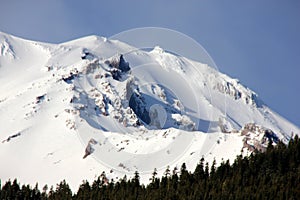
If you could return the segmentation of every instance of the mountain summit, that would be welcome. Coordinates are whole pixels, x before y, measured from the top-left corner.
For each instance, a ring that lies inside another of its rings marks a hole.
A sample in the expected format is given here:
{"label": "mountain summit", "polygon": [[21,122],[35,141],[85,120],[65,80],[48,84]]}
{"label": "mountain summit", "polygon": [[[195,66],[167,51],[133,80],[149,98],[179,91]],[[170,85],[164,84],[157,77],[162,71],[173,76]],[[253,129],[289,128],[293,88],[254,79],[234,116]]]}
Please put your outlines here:
{"label": "mountain summit", "polygon": [[233,79],[209,66],[171,53],[159,47],[146,50],[141,50],[120,41],[95,36],[91,36],[60,44],[50,44],[25,40],[0,32],[0,121],[0,157],[2,161],[0,168],[0,177],[4,180],[16,178],[24,183],[56,184],[64,178],[75,188],[85,179],[92,179],[106,170],[108,177],[117,180],[126,174],[131,175],[136,171],[140,171],[142,181],[147,182],[155,167],[162,174],[169,165],[170,168],[179,167],[185,162],[188,168],[193,169],[202,157],[211,163],[215,158],[218,163],[223,159],[233,160],[240,153],[248,154],[256,150],[263,151],[270,142],[275,145],[279,140],[286,142],[295,134],[299,134],[299,129],[266,106],[256,93],[245,87],[238,80]]}

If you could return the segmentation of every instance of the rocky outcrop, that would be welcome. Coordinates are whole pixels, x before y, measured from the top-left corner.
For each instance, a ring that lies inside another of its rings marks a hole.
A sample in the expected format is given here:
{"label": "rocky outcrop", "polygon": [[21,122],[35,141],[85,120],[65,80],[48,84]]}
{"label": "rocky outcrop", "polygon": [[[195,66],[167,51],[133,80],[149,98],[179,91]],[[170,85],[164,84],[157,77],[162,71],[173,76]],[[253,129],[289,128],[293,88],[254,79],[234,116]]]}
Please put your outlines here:
{"label": "rocky outcrop", "polygon": [[253,105],[257,107],[261,107],[263,106],[263,102],[262,101],[258,96],[257,94],[247,88],[245,88],[240,84],[238,80],[234,79],[232,79],[231,82],[223,80],[224,81],[220,81],[214,84],[213,89],[214,89],[222,93],[227,95],[235,100],[241,100],[246,104]]}
{"label": "rocky outcrop", "polygon": [[253,123],[249,123],[244,126],[240,132],[242,136],[244,136],[243,142],[244,144],[244,148],[248,149],[251,152],[257,151],[264,152],[269,144],[270,142],[272,145],[276,145],[279,141],[279,139],[277,135],[271,130]]}
{"label": "rocky outcrop", "polygon": [[105,65],[106,63],[110,68],[110,70],[109,70],[113,78],[113,79],[117,80],[121,80],[122,74],[127,72],[130,71],[129,63],[125,61],[125,60],[122,54],[120,56],[116,56],[110,59],[105,61]]}
{"label": "rocky outcrop", "polygon": [[94,150],[93,146],[99,143],[94,139],[92,139],[94,138],[90,139],[87,146],[86,145],[85,154],[83,157],[84,160],[87,156],[88,156],[94,152]]}

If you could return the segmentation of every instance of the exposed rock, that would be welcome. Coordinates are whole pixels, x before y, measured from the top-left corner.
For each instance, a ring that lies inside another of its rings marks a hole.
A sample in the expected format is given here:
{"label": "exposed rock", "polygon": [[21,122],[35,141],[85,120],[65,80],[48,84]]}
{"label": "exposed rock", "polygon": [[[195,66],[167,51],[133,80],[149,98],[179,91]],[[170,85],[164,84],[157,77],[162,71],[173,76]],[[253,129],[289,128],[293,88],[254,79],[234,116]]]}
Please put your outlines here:
{"label": "exposed rock", "polygon": [[244,148],[246,148],[251,152],[255,151],[259,151],[264,152],[270,142],[273,145],[278,144],[279,140],[278,136],[271,130],[253,123],[249,123],[244,126],[242,130],[240,131],[242,136],[244,136],[243,143],[244,141]]}
{"label": "exposed rock", "polygon": [[100,67],[99,62],[98,60],[94,60],[90,63],[89,63],[83,71],[83,74],[89,74],[94,72],[95,70],[96,69]]}
{"label": "exposed rock", "polygon": [[257,94],[246,88],[241,87],[241,85],[238,80],[233,79],[232,82],[224,81],[215,83],[213,89],[218,90],[218,91],[231,97],[235,100],[240,100],[240,99],[245,102],[244,103],[252,105],[254,105],[257,107],[262,107],[263,105],[263,101],[259,98]]}
{"label": "exposed rock", "polygon": [[149,124],[151,121],[149,115],[149,113],[146,108],[146,104],[142,96],[136,93],[133,93],[129,101],[129,106],[140,119],[147,124]]}
{"label": "exposed rock", "polygon": [[89,59],[93,59],[94,57],[94,55],[93,54],[88,51],[90,50],[84,49],[83,49],[81,57],[82,60]]}
{"label": "exposed rock", "polygon": [[93,144],[94,145],[96,145],[98,143],[95,139],[91,138],[89,141],[87,146],[85,150],[85,155],[83,156],[83,160],[84,159],[88,156],[94,152]]}
{"label": "exposed rock", "polygon": [[67,76],[65,76],[61,79],[64,81],[69,84],[71,84],[75,77],[77,77],[77,74],[73,74],[72,72]]}
{"label": "exposed rock", "polygon": [[130,70],[129,63],[125,61],[125,60],[123,56],[124,55],[120,55],[119,61],[119,65],[118,68],[123,72],[128,72]]}
{"label": "exposed rock", "polygon": [[10,136],[6,139],[2,141],[2,143],[7,142],[8,142],[13,138],[15,138],[22,135],[21,134],[20,132],[15,134],[14,134]]}
{"label": "exposed rock", "polygon": [[45,93],[44,95],[38,96],[36,98],[36,103],[41,103],[45,98]]}
{"label": "exposed rock", "polygon": [[129,63],[125,61],[125,60],[122,54],[121,55],[116,57],[116,56],[110,59],[111,60],[106,60],[105,63],[106,64],[111,68],[110,70],[111,76],[112,74],[113,79],[117,80],[121,80],[123,72],[124,73],[128,73],[126,72],[130,71]]}

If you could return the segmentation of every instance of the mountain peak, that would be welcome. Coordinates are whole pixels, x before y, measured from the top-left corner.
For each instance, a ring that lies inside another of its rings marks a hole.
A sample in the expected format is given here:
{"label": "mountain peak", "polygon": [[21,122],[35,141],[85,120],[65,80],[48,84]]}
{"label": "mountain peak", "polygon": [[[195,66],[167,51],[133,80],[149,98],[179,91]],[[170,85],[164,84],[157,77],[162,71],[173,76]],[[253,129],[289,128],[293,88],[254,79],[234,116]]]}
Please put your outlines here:
{"label": "mountain peak", "polygon": [[[243,149],[245,153],[253,151],[252,144],[257,143],[256,148],[262,150],[268,139],[275,141],[280,140],[287,142],[293,133],[299,133],[299,129],[266,106],[253,91],[243,86],[239,81],[217,71],[207,65],[190,60],[186,58],[167,53],[158,46],[149,52],[138,49],[120,41],[112,40],[96,36],[90,36],[59,44],[47,44],[13,38],[1,32],[0,43],[1,47],[0,74],[0,119],[3,123],[0,129],[1,135],[0,156],[7,164],[0,166],[0,174],[3,180],[16,177],[23,182],[46,184],[55,184],[63,177],[75,188],[83,179],[92,178],[100,171],[110,171],[109,176],[117,180],[125,174],[132,175],[137,169],[142,175],[142,181],[147,181],[155,167],[161,173],[168,167],[180,166],[184,161],[190,169],[195,167],[200,157],[204,157],[208,161],[227,159],[233,160]],[[16,59],[3,59],[13,55]]]}
{"label": "mountain peak", "polygon": [[106,42],[108,39],[105,37],[94,35],[91,35],[87,36],[77,39],[67,42],[61,44],[70,45],[84,46],[84,44],[95,44],[103,42]]}
{"label": "mountain peak", "polygon": [[153,50],[153,52],[160,53],[161,54],[165,52],[160,46],[155,46]]}

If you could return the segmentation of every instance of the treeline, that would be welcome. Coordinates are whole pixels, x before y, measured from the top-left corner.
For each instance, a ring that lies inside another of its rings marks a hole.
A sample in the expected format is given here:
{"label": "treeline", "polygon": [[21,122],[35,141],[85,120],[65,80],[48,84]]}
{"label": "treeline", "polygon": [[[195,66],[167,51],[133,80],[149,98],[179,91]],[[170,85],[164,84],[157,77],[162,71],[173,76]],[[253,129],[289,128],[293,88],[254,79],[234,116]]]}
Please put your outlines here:
{"label": "treeline", "polygon": [[28,185],[20,186],[17,180],[6,182],[1,189],[0,194],[1,199],[100,199],[133,200],[162,199],[174,200],[181,199],[300,199],[300,142],[298,136],[291,140],[288,145],[280,143],[276,146],[269,145],[266,152],[262,153],[257,152],[247,157],[238,156],[232,165],[228,161],[224,161],[220,166],[216,167],[215,162],[210,167],[202,158],[193,173],[186,170],[185,164],[181,165],[181,169],[170,170],[168,167],[163,177],[159,178],[157,176],[156,170],[154,170],[150,183],[146,186],[140,183],[138,171],[132,179],[124,178],[118,182],[108,181],[104,173],[91,183],[84,181],[76,192],[72,193],[68,184],[64,181],[58,184],[55,189],[44,187],[41,192],[36,184],[35,188]]}

